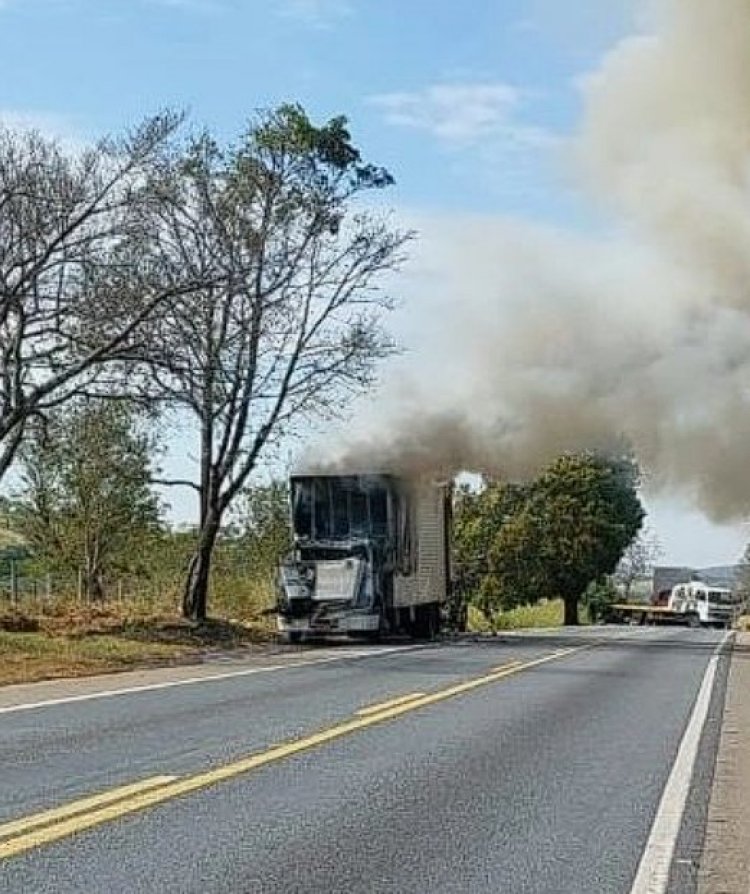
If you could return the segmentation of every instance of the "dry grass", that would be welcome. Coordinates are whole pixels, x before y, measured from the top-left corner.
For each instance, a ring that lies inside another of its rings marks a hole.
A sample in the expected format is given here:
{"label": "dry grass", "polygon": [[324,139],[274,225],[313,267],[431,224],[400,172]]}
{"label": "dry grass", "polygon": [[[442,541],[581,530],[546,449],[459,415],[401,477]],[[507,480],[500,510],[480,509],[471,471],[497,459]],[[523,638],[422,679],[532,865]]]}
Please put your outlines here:
{"label": "dry grass", "polygon": [[0,630],[0,684],[25,683],[48,679],[112,672],[180,660],[195,652],[187,647],[135,640],[113,635],[94,635],[83,638],[49,635],[41,633],[11,633]]}
{"label": "dry grass", "polygon": [[263,619],[268,617],[267,613],[276,602],[273,578],[250,578],[245,576],[225,574],[217,577],[213,585],[210,603],[211,611],[218,617],[236,619],[253,625],[263,623]]}
{"label": "dry grass", "polygon": [[[274,635],[272,620],[262,612],[256,599],[250,600],[238,590],[216,596],[209,608],[220,617],[199,625],[180,618],[176,599],[131,599],[99,605],[82,604],[73,599],[62,599],[41,603],[25,603],[20,607],[0,604],[0,684],[31,682],[39,680],[119,671],[140,667],[196,660],[208,652],[236,649],[271,640]],[[236,592],[235,599],[227,598],[231,592]]]}

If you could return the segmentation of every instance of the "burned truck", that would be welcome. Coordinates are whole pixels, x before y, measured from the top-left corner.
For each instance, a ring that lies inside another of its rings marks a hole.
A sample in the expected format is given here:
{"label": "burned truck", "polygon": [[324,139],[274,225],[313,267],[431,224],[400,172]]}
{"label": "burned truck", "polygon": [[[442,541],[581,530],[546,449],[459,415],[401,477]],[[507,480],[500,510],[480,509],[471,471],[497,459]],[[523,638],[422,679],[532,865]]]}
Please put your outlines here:
{"label": "burned truck", "polygon": [[277,617],[279,631],[292,643],[306,635],[343,634],[371,639],[399,632],[418,638],[432,638],[440,627],[442,614],[450,593],[450,485],[443,482],[409,481],[389,475],[355,474],[349,475],[300,475],[291,477],[290,489],[293,550],[280,566]]}

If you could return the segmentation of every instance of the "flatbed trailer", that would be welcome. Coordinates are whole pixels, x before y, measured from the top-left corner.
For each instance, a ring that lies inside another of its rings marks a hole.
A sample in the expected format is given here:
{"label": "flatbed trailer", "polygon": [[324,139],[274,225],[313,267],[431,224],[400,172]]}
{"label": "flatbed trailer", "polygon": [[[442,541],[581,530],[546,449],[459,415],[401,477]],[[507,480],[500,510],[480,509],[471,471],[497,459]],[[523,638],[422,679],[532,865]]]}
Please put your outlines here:
{"label": "flatbed trailer", "polygon": [[678,613],[668,606],[639,603],[618,603],[609,606],[608,619],[614,623],[630,621],[630,623],[644,625],[650,623],[678,622],[683,623],[687,620],[684,614]]}

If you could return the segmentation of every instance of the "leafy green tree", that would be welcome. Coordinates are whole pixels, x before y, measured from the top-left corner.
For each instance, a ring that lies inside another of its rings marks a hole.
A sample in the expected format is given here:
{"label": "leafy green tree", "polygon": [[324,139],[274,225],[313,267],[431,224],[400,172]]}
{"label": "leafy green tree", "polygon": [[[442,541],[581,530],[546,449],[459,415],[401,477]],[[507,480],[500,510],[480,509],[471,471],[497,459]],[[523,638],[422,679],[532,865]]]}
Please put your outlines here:
{"label": "leafy green tree", "polygon": [[578,605],[590,585],[615,571],[624,551],[639,532],[645,515],[636,490],[639,482],[637,466],[628,458],[607,458],[592,454],[565,455],[549,466],[537,479],[522,486],[491,482],[478,495],[465,490],[458,500],[456,516],[457,564],[477,605],[491,622],[495,612],[548,599],[564,599],[566,624],[578,624]]}
{"label": "leafy green tree", "polygon": [[609,608],[618,600],[618,591],[611,577],[604,577],[589,584],[584,595],[584,602],[588,610],[590,620],[595,623],[606,618]]}
{"label": "leafy green tree", "polygon": [[106,578],[116,572],[146,573],[145,556],[159,529],[160,509],[158,500],[151,488],[153,440],[139,425],[133,409],[124,402],[81,400],[54,412],[43,423],[35,423],[21,454],[21,475],[23,483],[23,528],[36,550],[52,569],[74,573],[83,570],[86,595],[91,599],[104,599]]}
{"label": "leafy green tree", "polygon": [[470,599],[483,613],[490,624],[497,608],[508,608],[515,604],[513,592],[501,592],[501,580],[491,571],[489,557],[494,541],[504,524],[515,516],[523,502],[527,486],[485,479],[479,488],[473,488],[465,485],[457,489],[454,504],[453,538],[454,548],[453,562],[455,577],[455,585],[463,601]]}
{"label": "leafy green tree", "polygon": [[497,577],[500,592],[512,603],[531,603],[543,598],[563,598],[566,626],[579,624],[578,604],[590,583],[613,573],[625,550],[639,532],[645,516],[637,491],[639,480],[638,469],[630,458],[608,458],[593,454],[561,456],[531,484],[520,509],[499,531],[490,551],[490,568]]}
{"label": "leafy green tree", "polygon": [[250,487],[241,494],[234,515],[238,529],[237,543],[254,573],[262,577],[274,577],[280,561],[291,546],[291,534],[289,500],[289,488],[284,481],[273,481],[268,484]]}

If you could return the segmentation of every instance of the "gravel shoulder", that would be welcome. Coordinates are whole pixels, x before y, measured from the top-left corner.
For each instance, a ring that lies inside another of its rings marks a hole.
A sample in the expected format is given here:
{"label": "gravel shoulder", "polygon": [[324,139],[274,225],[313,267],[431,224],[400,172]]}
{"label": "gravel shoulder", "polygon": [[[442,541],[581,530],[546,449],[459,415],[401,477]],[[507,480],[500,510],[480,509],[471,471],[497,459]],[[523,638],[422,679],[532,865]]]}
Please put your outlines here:
{"label": "gravel shoulder", "polygon": [[738,633],[731,663],[722,729],[711,797],[704,849],[698,881],[698,894],[746,894],[750,889],[750,632]]}

